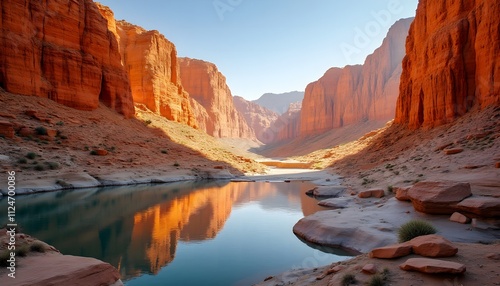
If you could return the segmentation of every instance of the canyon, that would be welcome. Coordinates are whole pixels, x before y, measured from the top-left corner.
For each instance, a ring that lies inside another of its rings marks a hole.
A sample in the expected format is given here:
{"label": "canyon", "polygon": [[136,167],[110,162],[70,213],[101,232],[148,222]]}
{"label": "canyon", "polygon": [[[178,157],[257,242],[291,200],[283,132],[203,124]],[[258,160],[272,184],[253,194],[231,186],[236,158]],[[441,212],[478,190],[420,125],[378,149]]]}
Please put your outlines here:
{"label": "canyon", "polygon": [[[291,159],[329,174],[314,181],[322,191],[333,188],[339,198],[321,201],[322,205],[338,208],[315,213],[303,211],[306,217],[294,226],[295,233],[309,243],[342,247],[363,252],[396,240],[396,231],[405,219],[421,217],[423,212],[450,239],[461,242],[498,241],[498,213],[500,153],[500,3],[488,0],[433,2],[429,0],[419,0],[415,18],[397,20],[379,47],[362,64],[328,69],[321,78],[307,85],[304,93],[266,94],[254,102],[233,95],[224,75],[215,63],[179,56],[175,45],[158,31],[146,29],[123,20],[117,21],[111,9],[91,0],[12,1],[0,2],[0,104],[6,107],[0,111],[0,170],[16,170],[18,194],[53,191],[62,197],[70,193],[68,189],[134,184],[149,184],[188,180],[221,179],[241,183],[234,193],[215,194],[220,186],[209,188],[197,197],[187,196],[163,205],[154,205],[160,194],[149,193],[150,207],[134,210],[133,222],[126,231],[147,247],[145,253],[151,273],[158,273],[175,258],[177,241],[197,239],[186,235],[190,218],[197,212],[207,216],[193,222],[193,228],[206,238],[214,238],[223,228],[231,213],[231,205],[247,197],[262,196],[266,193],[252,185],[254,180],[264,184],[274,181],[309,180],[305,170],[296,175],[257,176],[271,171],[255,158],[272,157]],[[338,282],[340,277],[326,267],[322,276],[314,270],[269,277],[264,284],[325,285]],[[438,204],[418,186],[442,186],[442,180],[469,186],[462,198]],[[106,267],[105,285],[120,280],[117,270],[98,261],[89,261],[91,272],[100,267]],[[488,279],[479,267],[473,266],[455,281],[470,283],[474,279]],[[459,224],[431,214],[460,212],[470,223]],[[225,138],[255,143],[259,148],[241,150]],[[358,271],[370,261],[366,255],[355,258],[349,268]],[[487,271],[499,276],[496,258],[488,261]],[[472,245],[460,244],[467,256],[475,258]],[[411,276],[405,272],[392,272],[396,281]],[[140,235],[147,232],[155,238],[149,242]],[[492,245],[483,248],[500,257]],[[0,200],[8,192],[0,185]],[[63,246],[68,243],[69,234],[61,238]],[[398,198],[411,193],[410,202]],[[362,196],[373,193],[381,194],[378,198]],[[121,255],[114,255],[115,262],[119,263]],[[324,234],[342,232],[338,237]],[[462,264],[468,258],[457,257]]]}

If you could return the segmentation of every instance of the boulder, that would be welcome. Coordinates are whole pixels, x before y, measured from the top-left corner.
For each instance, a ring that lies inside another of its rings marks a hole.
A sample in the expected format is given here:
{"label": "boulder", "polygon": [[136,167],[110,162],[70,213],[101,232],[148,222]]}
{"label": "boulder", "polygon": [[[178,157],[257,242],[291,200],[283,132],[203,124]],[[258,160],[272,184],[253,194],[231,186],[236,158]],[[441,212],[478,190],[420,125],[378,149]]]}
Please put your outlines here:
{"label": "boulder", "polygon": [[319,203],[318,201],[318,205],[331,208],[338,209],[346,208],[352,200],[352,198],[348,197],[341,197],[337,198],[334,198],[322,200]]}
{"label": "boulder", "polygon": [[406,256],[410,254],[411,254],[412,250],[412,245],[411,245],[407,243],[403,243],[399,244],[391,245],[373,249],[369,254],[370,257],[374,258],[391,259]]}
{"label": "boulder", "polygon": [[451,155],[461,153],[464,151],[462,148],[453,148],[451,149],[445,149],[444,152],[446,155]]}
{"label": "boulder", "polygon": [[400,265],[400,269],[407,271],[414,271],[431,274],[436,274],[440,273],[447,274],[460,274],[465,273],[466,269],[465,265],[459,263],[441,260],[425,258],[410,258],[404,263]]}
{"label": "boulder", "polygon": [[458,203],[471,195],[471,188],[469,183],[460,183],[444,181],[440,182],[420,182],[416,184],[409,189],[408,194],[416,211],[431,214],[452,214],[457,208]]}
{"label": "boulder", "polygon": [[411,199],[408,195],[408,192],[411,187],[412,186],[407,186],[405,187],[393,187],[393,191],[395,194],[396,199],[397,199],[400,201],[411,201]]}
{"label": "boulder", "polygon": [[413,239],[406,243],[412,246],[412,251],[416,254],[427,257],[450,257],[455,255],[459,250],[449,241],[442,237],[438,235],[430,235],[420,236]]}
{"label": "boulder", "polygon": [[369,189],[371,190],[367,190],[359,192],[358,195],[359,198],[369,198],[371,197],[380,198],[385,196],[385,191],[381,189]]}
{"label": "boulder", "polygon": [[377,269],[375,265],[373,264],[367,264],[362,268],[362,272],[368,274],[373,274],[377,273]]}
{"label": "boulder", "polygon": [[306,194],[309,195],[317,197],[337,197],[341,195],[345,190],[346,188],[342,186],[319,186],[307,191]]}
{"label": "boulder", "polygon": [[471,222],[471,219],[462,214],[458,212],[456,212],[452,214],[449,220],[455,222],[461,223],[462,224],[466,224]]}
{"label": "boulder", "polygon": [[500,217],[500,198],[481,196],[471,197],[467,198],[460,202],[457,206],[459,210],[469,213],[475,214],[482,217]]}

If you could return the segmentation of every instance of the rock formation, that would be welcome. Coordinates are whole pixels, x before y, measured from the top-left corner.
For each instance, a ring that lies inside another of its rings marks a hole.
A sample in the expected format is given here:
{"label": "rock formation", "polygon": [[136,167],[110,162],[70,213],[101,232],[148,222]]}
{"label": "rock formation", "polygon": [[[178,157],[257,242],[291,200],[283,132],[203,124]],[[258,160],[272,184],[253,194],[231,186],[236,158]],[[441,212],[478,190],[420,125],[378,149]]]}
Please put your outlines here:
{"label": "rock formation", "polygon": [[133,25],[124,21],[118,21],[116,25],[116,29],[119,36],[120,48],[124,65],[129,77],[134,102],[143,104],[152,111],[170,120],[186,124],[193,127],[197,126],[194,114],[191,105],[188,93],[183,89],[180,78],[180,73],[175,46],[156,30],[148,31],[138,26]]}
{"label": "rock formation", "polygon": [[395,105],[398,93],[399,79],[401,72],[401,61],[404,56],[404,45],[409,27],[413,18],[398,20],[390,29],[380,48],[367,58],[364,65],[347,66],[343,68],[333,68],[329,70],[317,81],[309,84],[306,89],[301,111],[300,134],[302,136],[317,134],[330,129],[342,127],[351,124],[369,120],[388,120],[394,117]]}
{"label": "rock formation", "polygon": [[271,124],[275,122],[278,118],[278,114],[272,111],[253,102],[248,101],[243,98],[238,96],[233,96],[233,102],[236,109],[243,117],[248,125],[255,133],[257,139],[264,143],[268,143],[266,133],[267,129],[271,127]]}
{"label": "rock formation", "polygon": [[[180,72],[182,83],[189,95],[201,105],[194,108],[197,111],[196,118],[199,123],[200,129],[215,137],[224,138],[245,138],[254,139],[255,135],[245,121],[242,115],[235,109],[231,92],[226,83],[226,79],[218,70],[214,64],[200,60],[185,58],[179,58]],[[200,108],[204,106],[205,112]]]}
{"label": "rock formation", "polygon": [[266,134],[267,142],[277,142],[292,139],[299,136],[300,130],[300,126],[301,112],[302,102],[296,102],[289,105],[288,111],[279,116],[278,118],[265,133]]}
{"label": "rock formation", "polygon": [[406,47],[406,56],[403,62],[403,70],[401,78],[400,95],[398,99],[395,122],[406,125],[413,129],[421,127],[432,127],[449,122],[471,110],[475,106],[482,108],[487,106],[500,104],[500,17],[500,5],[498,1],[485,0],[463,1],[449,1],[445,3],[427,0],[420,0],[418,6],[415,20],[410,29]]}
{"label": "rock formation", "polygon": [[117,40],[113,33],[109,31],[107,21],[100,13],[96,4],[90,0],[64,1],[60,0],[46,1],[30,1],[13,0],[0,2],[0,87],[11,93],[49,98],[65,105],[84,110],[92,110],[98,107],[100,102],[128,117],[133,116],[134,110],[128,77],[122,66]]}
{"label": "rock formation", "polygon": [[293,92],[280,93],[282,94],[268,93],[264,94],[259,98],[253,102],[259,105],[277,113],[281,115],[287,112],[290,104],[297,102],[302,102],[304,95],[304,91],[291,91]]}

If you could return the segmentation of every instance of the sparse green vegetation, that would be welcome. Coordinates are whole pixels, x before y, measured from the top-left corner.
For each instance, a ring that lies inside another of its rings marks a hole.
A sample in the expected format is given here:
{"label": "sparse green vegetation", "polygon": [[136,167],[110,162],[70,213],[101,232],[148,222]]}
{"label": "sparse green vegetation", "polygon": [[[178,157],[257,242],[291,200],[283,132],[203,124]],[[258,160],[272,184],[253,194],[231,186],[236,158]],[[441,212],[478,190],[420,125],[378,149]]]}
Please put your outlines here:
{"label": "sparse green vegetation", "polygon": [[144,123],[145,125],[149,125],[153,122],[152,121],[148,119],[149,120],[145,120]]}
{"label": "sparse green vegetation", "polygon": [[379,274],[376,274],[372,276],[368,284],[370,286],[384,286],[385,284],[384,278]]}
{"label": "sparse green vegetation", "polygon": [[41,126],[37,127],[35,129],[36,134],[39,135],[47,135],[47,129],[45,127]]}
{"label": "sparse green vegetation", "polygon": [[33,152],[29,152],[28,154],[27,152],[26,158],[34,160],[32,159],[34,159],[38,156],[37,154]]}
{"label": "sparse green vegetation", "polygon": [[173,165],[173,166],[178,167],[181,165],[176,161],[175,162]]}
{"label": "sparse green vegetation", "polygon": [[62,121],[60,121],[56,123],[56,125],[61,126],[65,125],[64,124],[64,122]]}
{"label": "sparse green vegetation", "polygon": [[352,274],[345,274],[342,278],[341,282],[342,286],[346,286],[351,285],[356,283],[356,279],[354,275]]}
{"label": "sparse green vegetation", "polygon": [[90,155],[98,155],[97,151],[96,150],[92,150],[91,152],[90,150]]}
{"label": "sparse green vegetation", "polygon": [[44,253],[46,251],[45,246],[42,242],[38,241],[36,241],[30,245],[30,251],[33,252],[37,252]]}
{"label": "sparse green vegetation", "polygon": [[8,260],[10,257],[10,251],[6,250],[5,250],[1,252],[0,253],[0,267],[8,267],[9,265]]}
{"label": "sparse green vegetation", "polygon": [[408,241],[416,237],[430,234],[434,234],[438,231],[431,224],[425,221],[421,220],[411,220],[399,227],[398,233],[399,241],[404,242]]}
{"label": "sparse green vegetation", "polygon": [[389,193],[393,193],[394,189],[393,191],[393,186],[391,185],[390,184],[387,188],[387,192]]}
{"label": "sparse green vegetation", "polygon": [[366,185],[374,183],[375,181],[374,179],[364,178],[363,179],[362,185]]}
{"label": "sparse green vegetation", "polygon": [[59,169],[60,167],[59,163],[55,162],[46,162],[46,163],[49,168],[49,169],[54,170]]}
{"label": "sparse green vegetation", "polygon": [[19,164],[26,164],[28,162],[26,158],[20,158],[18,161]]}
{"label": "sparse green vegetation", "polygon": [[17,247],[16,248],[15,252],[16,256],[23,257],[27,256],[27,255],[29,251],[29,250],[28,246],[24,245],[23,246]]}
{"label": "sparse green vegetation", "polygon": [[44,165],[38,164],[34,166],[34,170],[39,171],[44,171],[45,169],[45,167],[43,166]]}

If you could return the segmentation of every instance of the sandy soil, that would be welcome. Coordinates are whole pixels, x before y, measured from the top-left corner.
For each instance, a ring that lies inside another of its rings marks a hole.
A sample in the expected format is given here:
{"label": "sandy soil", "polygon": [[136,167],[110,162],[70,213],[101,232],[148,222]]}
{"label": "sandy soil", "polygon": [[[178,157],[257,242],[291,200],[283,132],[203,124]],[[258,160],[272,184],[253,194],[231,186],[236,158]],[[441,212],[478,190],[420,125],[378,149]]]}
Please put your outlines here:
{"label": "sandy soil", "polygon": [[[91,112],[72,109],[43,98],[15,95],[0,91],[0,104],[9,108],[0,110],[0,120],[13,123],[18,130],[24,126],[29,134],[23,136],[18,133],[13,139],[0,137],[0,169],[4,171],[16,170],[18,186],[26,185],[26,190],[52,190],[64,188],[72,185],[82,187],[100,184],[106,179],[113,182],[121,181],[135,182],[161,181],[215,177],[230,177],[230,174],[239,175],[246,173],[262,173],[266,167],[245,157],[231,153],[231,148],[218,140],[190,127],[167,120],[148,111],[140,106],[136,107],[136,118],[125,119],[115,112],[103,106]],[[58,132],[56,137],[40,136],[34,131],[38,126]],[[106,150],[107,155],[103,156],[90,155],[94,150]],[[36,112],[36,117],[26,114],[27,110]],[[29,152],[35,153],[34,159],[26,158]]]}

